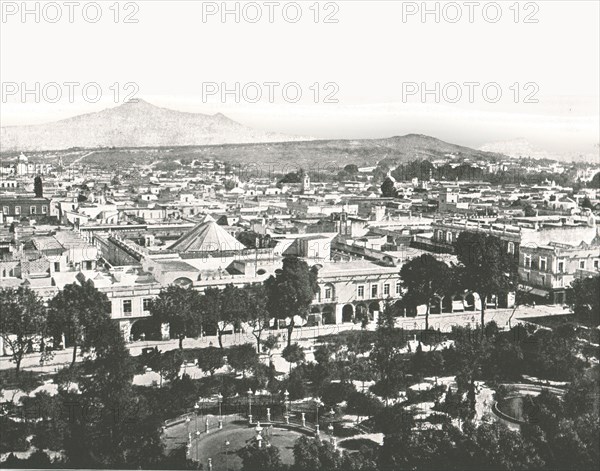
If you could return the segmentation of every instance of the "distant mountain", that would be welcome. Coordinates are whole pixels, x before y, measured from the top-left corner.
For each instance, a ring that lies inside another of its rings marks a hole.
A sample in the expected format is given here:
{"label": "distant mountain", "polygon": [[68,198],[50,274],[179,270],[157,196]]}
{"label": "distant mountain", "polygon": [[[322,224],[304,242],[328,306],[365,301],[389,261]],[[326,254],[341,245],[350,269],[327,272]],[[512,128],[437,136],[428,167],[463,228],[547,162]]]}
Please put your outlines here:
{"label": "distant mountain", "polygon": [[553,153],[531,144],[527,139],[522,138],[518,138],[513,140],[494,142],[482,145],[479,149],[483,151],[501,153],[513,158],[527,158],[553,160],[561,162],[597,162],[599,157],[598,144],[594,146],[589,146],[589,151],[577,152]]}
{"label": "distant mountain", "polygon": [[116,107],[93,113],[85,114],[46,124],[26,126],[9,126],[0,128],[0,142],[3,151],[22,151],[57,150],[75,147],[91,148],[104,147],[155,147],[270,142],[293,141],[301,138],[297,137],[260,131],[247,127],[228,118],[222,114],[209,115],[176,111],[155,106],[141,99],[137,99]]}
{"label": "distant mountain", "polygon": [[485,144],[479,148],[480,150],[501,153],[514,158],[521,158],[530,157],[536,159],[553,159],[557,157],[542,149],[533,146],[530,142],[523,138],[519,138],[508,141],[499,141]]}

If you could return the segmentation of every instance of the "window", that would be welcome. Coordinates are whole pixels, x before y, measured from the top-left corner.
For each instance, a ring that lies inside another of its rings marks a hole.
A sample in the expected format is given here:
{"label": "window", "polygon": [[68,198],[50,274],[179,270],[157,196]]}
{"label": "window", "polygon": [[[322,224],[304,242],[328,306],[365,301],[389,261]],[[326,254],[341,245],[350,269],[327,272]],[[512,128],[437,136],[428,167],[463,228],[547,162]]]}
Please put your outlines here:
{"label": "window", "polygon": [[357,296],[360,298],[364,298],[364,293],[365,287],[363,285],[359,285],[357,289]]}
{"label": "window", "polygon": [[396,285],[395,289],[396,295],[400,295],[401,293],[401,283],[397,282]]}
{"label": "window", "polygon": [[389,296],[390,292],[390,285],[388,284],[384,284],[383,289],[383,294],[387,296]]}
{"label": "window", "polygon": [[546,266],[547,262],[546,258],[540,258],[540,271],[546,271]]}
{"label": "window", "polygon": [[530,272],[526,272],[526,280],[529,281],[530,281]]}
{"label": "window", "polygon": [[525,261],[525,267],[527,268],[531,268],[531,256],[527,255],[525,258],[524,263]]}
{"label": "window", "polygon": [[580,260],[579,263],[579,268],[584,270],[586,265],[585,260]]}
{"label": "window", "polygon": [[47,214],[47,206],[45,205],[44,204],[41,208],[42,212],[42,214]]}
{"label": "window", "polygon": [[453,233],[451,232],[447,232],[446,237],[447,235],[447,243],[452,243],[453,241]]}
{"label": "window", "polygon": [[9,207],[7,206],[3,206],[3,213],[4,215],[8,215],[9,213]]}
{"label": "window", "polygon": [[332,297],[332,292],[331,288],[327,287],[329,288],[325,288],[325,292],[324,295],[325,299],[331,299]]}
{"label": "window", "polygon": [[599,267],[599,260],[595,260],[594,263],[594,269],[598,269]]}
{"label": "window", "polygon": [[132,301],[130,300],[123,300],[123,312],[125,316],[130,316],[132,312]]}
{"label": "window", "polygon": [[544,286],[546,282],[546,277],[547,276],[543,275],[541,277],[541,285]]}
{"label": "window", "polygon": [[56,272],[60,272],[60,262],[54,262],[54,271]]}
{"label": "window", "polygon": [[144,298],[142,304],[143,302],[143,310],[144,312],[148,312],[150,310],[150,306],[151,298]]}
{"label": "window", "polygon": [[372,285],[371,286],[371,297],[373,298],[377,297],[378,293],[378,285],[374,284]]}
{"label": "window", "polygon": [[20,215],[21,213],[21,207],[19,206],[15,206],[15,215]]}
{"label": "window", "polygon": [[508,254],[514,254],[514,243],[512,242],[508,242],[507,249]]}
{"label": "window", "polygon": [[36,214],[36,206],[30,206],[30,214]]}
{"label": "window", "polygon": [[564,271],[564,263],[563,261],[559,261],[558,264],[558,273],[563,273]]}

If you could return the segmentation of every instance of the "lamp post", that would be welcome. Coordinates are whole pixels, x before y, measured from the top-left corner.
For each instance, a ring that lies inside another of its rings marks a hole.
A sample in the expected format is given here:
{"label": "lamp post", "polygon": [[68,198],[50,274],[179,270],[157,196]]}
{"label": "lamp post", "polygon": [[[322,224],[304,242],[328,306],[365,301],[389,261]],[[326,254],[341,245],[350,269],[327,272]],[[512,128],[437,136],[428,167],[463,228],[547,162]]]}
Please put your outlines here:
{"label": "lamp post", "polygon": [[198,430],[196,430],[196,440],[195,444],[196,454],[196,460],[198,464],[198,468],[200,464],[200,459],[199,454],[198,447],[200,435],[200,431]]}
{"label": "lamp post", "polygon": [[198,420],[198,412],[200,407],[198,403],[196,402],[194,406],[194,410],[195,414],[194,413],[195,419],[195,430],[198,431],[197,418]]}
{"label": "lamp post", "polygon": [[289,424],[289,391],[286,389],[285,393],[284,391],[285,403],[285,412],[286,410],[285,419],[287,424]]}
{"label": "lamp post", "polygon": [[260,422],[257,422],[257,424],[255,428],[256,434],[256,439],[258,444],[258,448],[261,448],[262,446],[262,441],[263,439],[262,434],[263,428],[260,424]]}
{"label": "lamp post", "polygon": [[224,444],[225,446],[226,464],[226,471],[229,471],[228,461],[228,457],[229,447],[230,443],[229,440],[226,440]]}
{"label": "lamp post", "polygon": [[315,402],[316,408],[316,424],[318,427],[319,423],[319,408],[322,404],[323,405],[321,398],[317,398]]}
{"label": "lamp post", "polygon": [[252,404],[252,397],[253,391],[249,388],[247,392],[248,398],[248,414],[249,420],[251,423],[252,419],[252,408],[251,410]]}
{"label": "lamp post", "polygon": [[186,423],[186,434],[188,437],[189,439],[190,435],[189,428],[190,428],[190,424],[191,420],[189,416],[187,416],[185,421]]}
{"label": "lamp post", "polygon": [[223,396],[219,393],[218,393],[217,397],[219,409],[219,429],[223,429],[222,408],[221,408]]}

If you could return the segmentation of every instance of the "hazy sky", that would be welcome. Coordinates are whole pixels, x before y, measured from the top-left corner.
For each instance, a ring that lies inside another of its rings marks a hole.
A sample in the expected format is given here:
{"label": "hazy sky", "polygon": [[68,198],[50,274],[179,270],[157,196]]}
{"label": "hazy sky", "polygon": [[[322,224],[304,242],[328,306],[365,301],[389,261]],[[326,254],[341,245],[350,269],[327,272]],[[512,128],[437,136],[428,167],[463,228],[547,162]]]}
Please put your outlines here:
{"label": "hazy sky", "polygon": [[[556,153],[598,153],[599,131],[599,40],[599,1],[469,2],[340,1],[336,2],[225,2],[231,13],[222,19],[223,2],[159,1],[116,2],[75,2],[72,23],[67,2],[25,2],[32,13],[22,18],[21,2],[2,1],[2,22],[0,26],[0,80],[2,84],[2,125],[36,124],[115,106],[130,92],[152,103],[184,111],[224,114],[247,125],[272,131],[318,137],[364,138],[420,133],[471,146],[523,138],[534,146]],[[94,81],[103,93],[97,103],[91,103],[98,87],[90,85],[86,101],[81,87]],[[71,101],[67,82],[78,82]],[[270,101],[268,81],[278,83]],[[22,96],[23,88],[37,89],[41,92]],[[239,91],[221,96],[224,87],[234,90],[237,82]],[[302,91],[302,98],[294,104],[296,90]],[[294,84],[287,87],[287,100],[282,93],[283,84]],[[498,90],[503,95],[495,102]],[[431,12],[423,18],[424,8]],[[426,88],[432,93],[420,94]]]}

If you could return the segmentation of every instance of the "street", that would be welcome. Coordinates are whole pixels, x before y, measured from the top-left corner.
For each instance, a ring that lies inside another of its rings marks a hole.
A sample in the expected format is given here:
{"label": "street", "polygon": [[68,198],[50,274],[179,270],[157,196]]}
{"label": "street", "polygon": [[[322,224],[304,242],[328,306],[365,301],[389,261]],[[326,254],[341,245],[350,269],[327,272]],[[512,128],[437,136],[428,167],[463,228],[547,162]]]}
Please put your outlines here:
{"label": "street", "polygon": [[[562,306],[542,305],[536,307],[526,306],[521,306],[513,313],[513,309],[486,310],[486,322],[495,321],[500,328],[509,327],[509,320],[512,327],[520,320],[536,317],[569,314]],[[352,330],[360,330],[360,324],[346,323],[337,325],[324,325],[313,327],[298,327],[293,330],[293,341],[300,343],[304,348],[313,345],[316,337]],[[39,353],[28,354],[23,358],[22,365],[23,370],[47,373],[53,373],[70,363],[72,356],[72,348],[56,351],[51,359],[41,366]],[[430,328],[444,332],[450,332],[453,326],[468,326],[475,327],[480,321],[480,312],[468,312],[466,313],[440,314],[431,314],[429,320]],[[138,341],[127,344],[132,355],[136,356],[141,354],[143,349],[149,347],[157,347],[162,351],[172,350],[178,348],[178,339],[173,339],[162,341]],[[185,339],[183,344],[185,349],[198,348],[204,348],[210,346],[218,346],[218,340],[215,335],[206,337]],[[223,343],[224,347],[242,343],[255,343],[255,337],[250,333],[237,333],[223,336]],[[396,325],[407,330],[415,330],[424,329],[425,323],[424,315],[414,318],[400,318],[396,319]],[[281,335],[280,346],[285,346],[284,335],[288,335],[286,329],[264,331],[262,341],[270,334]],[[0,370],[15,368],[8,355],[0,358]],[[372,322],[366,329],[373,330],[377,326]],[[77,361],[82,361],[80,356]]]}

